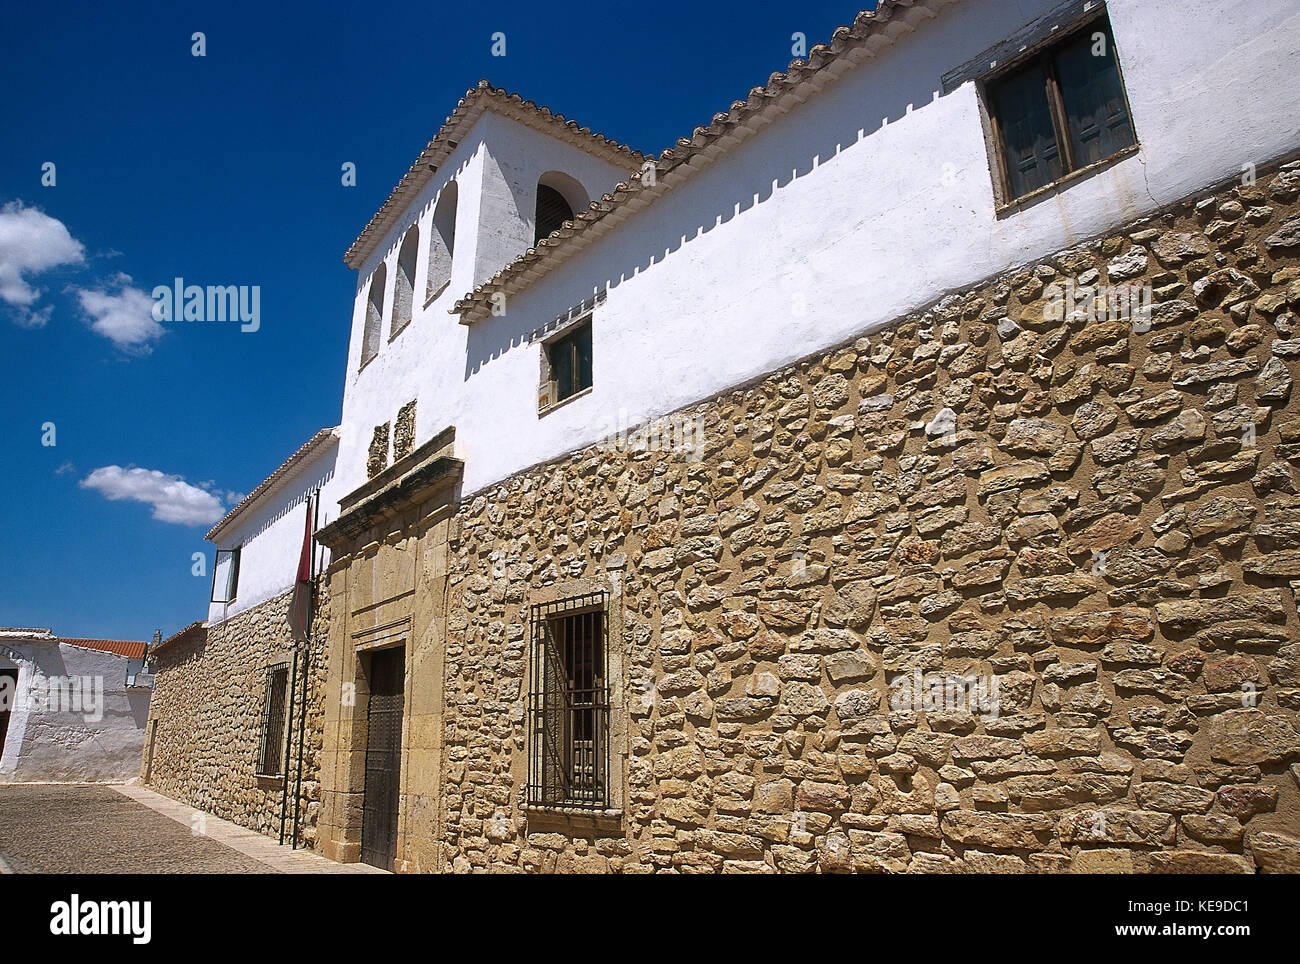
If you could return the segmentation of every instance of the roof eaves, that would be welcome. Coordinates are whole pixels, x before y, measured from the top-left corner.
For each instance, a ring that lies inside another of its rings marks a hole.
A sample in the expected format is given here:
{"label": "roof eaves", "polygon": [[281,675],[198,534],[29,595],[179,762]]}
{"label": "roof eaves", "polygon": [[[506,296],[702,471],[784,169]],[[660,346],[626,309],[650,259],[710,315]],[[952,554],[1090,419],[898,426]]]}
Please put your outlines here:
{"label": "roof eaves", "polygon": [[566,118],[548,107],[523,98],[518,94],[493,86],[486,80],[480,80],[477,86],[468,90],[344,255],[343,261],[352,269],[357,269],[373,251],[396,217],[430,180],[436,170],[461,141],[459,134],[469,129],[486,110],[490,109],[541,130],[564,137],[582,149],[616,165],[624,165],[631,169],[640,166],[644,154]]}
{"label": "roof eaves", "polygon": [[49,628],[0,627],[0,639],[29,639],[46,641],[57,639]]}
{"label": "roof eaves", "polygon": [[239,502],[226,513],[206,534],[205,540],[214,541],[215,537],[247,509],[265,495],[279,482],[290,475],[295,468],[310,457],[320,448],[328,442],[339,437],[339,426],[323,428],[316,433]]}
{"label": "roof eaves", "polygon": [[918,21],[935,17],[936,9],[960,0],[880,0],[876,9],[859,11],[851,26],[836,27],[829,43],[818,43],[809,50],[807,59],[793,59],[785,72],[771,73],[767,85],[751,89],[746,99],[734,101],[729,110],[715,114],[709,125],[696,127],[690,138],[683,137],[660,155],[653,168],[654,178],[645,178],[639,170],[550,235],[516,258],[455,303],[448,313],[460,315],[464,325],[491,315],[495,294],[508,294],[526,286],[589,245],[625,217],[648,205],[687,177],[709,165],[721,153],[808,98],[841,73],[912,31]]}
{"label": "roof eaves", "polygon": [[197,628],[206,628],[207,625],[206,620],[201,619],[193,622],[166,639],[163,640],[149,651],[151,655],[155,654],[166,648],[183,640],[188,638]]}

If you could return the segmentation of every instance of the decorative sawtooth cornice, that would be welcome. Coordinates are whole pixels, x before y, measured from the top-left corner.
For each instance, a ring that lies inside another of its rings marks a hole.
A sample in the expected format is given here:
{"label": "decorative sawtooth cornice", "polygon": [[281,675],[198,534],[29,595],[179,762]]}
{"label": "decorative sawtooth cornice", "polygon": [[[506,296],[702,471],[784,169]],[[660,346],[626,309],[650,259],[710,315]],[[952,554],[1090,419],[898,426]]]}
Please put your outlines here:
{"label": "decorative sawtooth cornice", "polygon": [[205,537],[206,541],[214,541],[217,535],[282,480],[288,476],[301,464],[327,443],[339,438],[339,426],[322,428],[291,455],[262,482],[238,503],[219,521],[208,531]]}
{"label": "decorative sawtooth cornice", "polygon": [[880,0],[876,9],[859,11],[851,25],[834,29],[830,42],[813,45],[806,59],[793,59],[785,72],[772,72],[765,86],[752,88],[745,100],[735,100],[728,111],[715,114],[709,125],[696,127],[690,137],[680,138],[654,162],[654,184],[644,183],[641,170],[589,205],[588,209],[512,261],[455,303],[449,313],[459,314],[463,325],[491,315],[494,294],[510,294],[526,286],[599,238],[608,230],[712,162],[717,156],[807,99],[845,71],[912,31],[919,22],[936,17],[938,9],[961,0]]}
{"label": "decorative sawtooth cornice", "polygon": [[482,80],[467,92],[344,255],[343,261],[354,270],[361,266],[407,206],[425,186],[445,159],[460,143],[462,138],[485,111],[490,110],[573,145],[613,165],[631,170],[639,168],[645,158],[642,153],[566,118],[548,107],[523,98],[518,94],[494,87],[486,80]]}

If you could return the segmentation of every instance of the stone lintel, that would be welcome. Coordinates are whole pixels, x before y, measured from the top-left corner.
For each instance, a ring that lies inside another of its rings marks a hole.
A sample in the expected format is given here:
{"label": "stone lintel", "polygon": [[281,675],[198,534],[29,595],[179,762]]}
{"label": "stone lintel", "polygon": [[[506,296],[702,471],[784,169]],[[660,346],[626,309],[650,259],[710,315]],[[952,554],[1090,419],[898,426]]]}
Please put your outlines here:
{"label": "stone lintel", "polygon": [[[336,553],[350,540],[354,540],[377,521],[390,518],[427,500],[434,494],[445,491],[449,496],[463,475],[463,461],[446,455],[434,455],[425,462],[400,473],[368,497],[359,501],[350,496],[340,502],[341,506],[348,506],[337,519],[317,532],[317,541]],[[425,447],[408,457],[414,459]]]}

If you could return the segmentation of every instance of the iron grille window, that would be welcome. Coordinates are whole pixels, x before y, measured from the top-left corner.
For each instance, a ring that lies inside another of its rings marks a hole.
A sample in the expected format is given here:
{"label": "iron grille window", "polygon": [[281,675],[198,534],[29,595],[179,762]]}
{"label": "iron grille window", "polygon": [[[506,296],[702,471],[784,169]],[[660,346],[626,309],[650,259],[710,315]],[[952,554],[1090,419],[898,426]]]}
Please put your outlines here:
{"label": "iron grille window", "polygon": [[280,775],[282,771],[282,761],[286,714],[286,693],[288,677],[288,663],[281,663],[272,667],[267,671],[257,770],[258,775]]}
{"label": "iron grille window", "polygon": [[553,401],[558,403],[592,386],[592,333],[591,324],[589,320],[548,344],[546,348],[554,391]]}
{"label": "iron grille window", "polygon": [[992,121],[1004,196],[1009,201],[1017,200],[1073,172],[1113,156],[1137,143],[1108,19],[1103,16],[985,83],[986,99]]}
{"label": "iron grille window", "polygon": [[529,696],[530,744],[528,803],[537,806],[562,808],[605,809],[609,806],[608,693],[606,595],[600,593],[531,607],[531,688]]}

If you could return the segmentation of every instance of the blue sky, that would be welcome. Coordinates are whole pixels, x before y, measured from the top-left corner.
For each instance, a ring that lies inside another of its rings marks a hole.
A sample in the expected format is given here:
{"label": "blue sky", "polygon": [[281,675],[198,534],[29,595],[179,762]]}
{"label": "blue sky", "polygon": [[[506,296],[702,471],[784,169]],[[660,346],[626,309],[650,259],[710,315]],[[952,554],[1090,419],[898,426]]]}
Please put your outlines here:
{"label": "blue sky", "polygon": [[[355,277],[340,261],[343,253],[464,92],[484,77],[642,151],[657,154],[788,64],[794,31],[818,43],[859,9],[848,3],[427,3],[398,4],[6,4],[0,16],[0,390],[0,626],[49,626],[59,635],[142,639],[169,633],[206,614],[210,578],[192,575],[194,552],[205,552],[209,574],[214,548],[202,538],[213,520],[322,426],[338,423]],[[260,285],[260,328],[248,333],[229,323],[152,323],[140,310],[141,296],[179,276],[196,285]],[[341,185],[341,164],[356,163],[357,186]],[[506,57],[491,56],[492,34],[506,35]],[[206,56],[191,55],[195,31],[205,33]],[[45,163],[54,163],[54,186],[41,184]]]}

